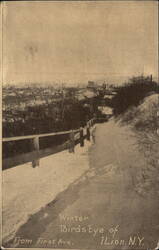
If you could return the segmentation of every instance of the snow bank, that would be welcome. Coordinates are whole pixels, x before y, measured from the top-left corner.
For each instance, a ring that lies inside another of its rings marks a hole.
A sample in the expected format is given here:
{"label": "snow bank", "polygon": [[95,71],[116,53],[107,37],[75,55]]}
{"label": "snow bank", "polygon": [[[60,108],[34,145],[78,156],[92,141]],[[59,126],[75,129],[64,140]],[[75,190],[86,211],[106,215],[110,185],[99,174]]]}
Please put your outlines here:
{"label": "snow bank", "polygon": [[25,223],[30,215],[36,212],[41,208],[53,200],[54,200],[58,193],[62,191],[67,188],[69,184],[73,182],[85,172],[89,168],[88,151],[91,142],[85,141],[85,146],[81,148],[78,144],[75,148],[75,153],[69,153],[67,150],[53,155],[48,156],[44,158],[40,159],[40,166],[32,169],[31,163],[24,164],[7,170],[3,171],[3,237],[4,241],[8,240],[13,237],[19,226]]}
{"label": "snow bank", "polygon": [[154,105],[158,105],[159,103],[159,94],[153,94],[151,95],[147,97],[146,97],[141,105],[139,105],[139,109],[142,111],[147,111],[151,110],[154,106]]}
{"label": "snow bank", "polygon": [[136,177],[137,183],[135,189],[139,194],[144,195],[152,193],[156,198],[159,197],[159,175],[158,160],[159,150],[158,152],[159,145],[159,141],[157,135],[158,121],[157,116],[159,100],[159,94],[150,94],[150,95],[144,98],[144,99],[140,105],[136,107],[129,108],[125,114],[121,116],[121,123],[124,121],[126,125],[129,124],[135,133],[137,139],[139,152],[144,154],[146,162],[142,167],[140,165],[140,172]]}
{"label": "snow bank", "polygon": [[124,114],[120,116],[120,122],[122,123],[126,122],[127,123],[131,123],[131,125],[141,130],[152,130],[156,137],[156,130],[158,126],[157,121],[157,115],[159,100],[159,94],[152,94],[151,96],[145,97],[141,104],[138,106],[137,107],[133,106],[127,110]]}
{"label": "snow bank", "polygon": [[113,109],[109,107],[102,106],[98,106],[98,110],[100,110],[103,114],[108,115],[112,115],[113,113]]}

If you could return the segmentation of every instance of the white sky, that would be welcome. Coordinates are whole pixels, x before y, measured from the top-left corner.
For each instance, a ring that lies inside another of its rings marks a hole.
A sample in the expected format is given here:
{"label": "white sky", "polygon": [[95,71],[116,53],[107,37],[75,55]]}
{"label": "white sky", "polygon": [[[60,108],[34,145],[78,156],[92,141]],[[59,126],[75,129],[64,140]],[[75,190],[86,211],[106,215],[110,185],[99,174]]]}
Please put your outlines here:
{"label": "white sky", "polygon": [[141,73],[157,75],[157,49],[158,45],[157,22],[157,2],[149,1],[134,1],[78,2],[44,2],[8,2],[4,3],[3,12],[3,73],[4,83],[13,82],[52,82],[56,81],[72,83],[77,82],[87,82],[89,80],[108,79],[121,81],[124,77],[130,77]]}

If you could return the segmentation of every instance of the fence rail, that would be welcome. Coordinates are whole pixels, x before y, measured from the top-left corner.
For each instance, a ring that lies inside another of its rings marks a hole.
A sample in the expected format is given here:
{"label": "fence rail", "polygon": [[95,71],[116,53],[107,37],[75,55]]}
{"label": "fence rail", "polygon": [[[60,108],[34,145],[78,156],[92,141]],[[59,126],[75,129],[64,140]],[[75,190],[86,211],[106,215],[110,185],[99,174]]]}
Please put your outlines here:
{"label": "fence rail", "polygon": [[[87,122],[87,125],[83,128],[78,129],[74,130],[55,132],[51,133],[39,134],[24,136],[20,136],[4,138],[1,140],[4,142],[16,141],[23,140],[32,140],[33,150],[32,152],[25,153],[12,157],[3,159],[3,166],[2,168],[3,170],[14,167],[27,162],[32,162],[32,167],[34,167],[39,166],[40,162],[40,158],[44,157],[48,155],[57,153],[67,149],[69,149],[69,153],[74,152],[74,148],[76,144],[80,143],[80,146],[83,147],[84,145],[84,139],[90,140],[90,127],[94,125],[95,119],[93,118]],[[44,137],[59,135],[64,135],[68,134],[70,139],[61,145],[51,148],[44,149],[40,149],[39,140],[39,138]]]}
{"label": "fence rail", "polygon": [[[50,133],[38,134],[31,135],[25,136],[19,136],[13,137],[3,138],[2,141],[5,142],[20,140],[30,139],[34,139],[35,137],[39,137],[38,138],[51,136],[58,135],[70,134],[72,130],[68,130],[70,131],[63,131]],[[79,129],[75,130],[72,131],[76,132],[79,132]]]}

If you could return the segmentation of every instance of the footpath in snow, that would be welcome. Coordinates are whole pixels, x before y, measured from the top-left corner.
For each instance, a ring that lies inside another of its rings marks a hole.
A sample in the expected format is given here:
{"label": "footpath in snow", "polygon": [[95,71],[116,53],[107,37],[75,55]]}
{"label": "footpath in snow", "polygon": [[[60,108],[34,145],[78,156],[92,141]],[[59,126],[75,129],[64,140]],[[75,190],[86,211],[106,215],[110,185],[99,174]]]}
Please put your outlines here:
{"label": "footpath in snow", "polygon": [[75,153],[69,153],[68,150],[40,159],[40,166],[33,169],[31,163],[24,164],[7,170],[3,171],[3,235],[3,242],[5,242],[12,238],[20,226],[26,222],[30,215],[34,214],[36,212],[53,200],[54,200],[58,193],[63,191],[72,183],[77,179],[86,171],[89,169],[88,149],[92,143],[86,140],[84,147],[80,147],[78,144],[75,148]]}
{"label": "footpath in snow", "polygon": [[[140,151],[138,141],[135,134],[129,126],[121,126],[120,123],[110,119],[107,123],[97,124],[94,135],[95,143],[89,148],[89,169],[84,174],[74,181],[62,192],[55,199],[32,216],[30,216],[26,223],[18,229],[12,240],[6,243],[5,247],[20,248],[52,248],[74,249],[78,248],[82,249],[125,250],[136,250],[157,249],[159,230],[159,221],[158,202],[155,185],[147,187],[146,180],[151,179],[155,184],[156,178],[149,178],[152,176],[143,176],[144,171],[150,167],[149,163],[143,152]],[[76,169],[79,158],[75,158],[75,165],[72,169]],[[20,241],[19,239],[29,239],[29,241]],[[81,164],[83,168],[87,159]],[[141,181],[145,178],[145,182]],[[88,165],[84,167],[87,169]]]}

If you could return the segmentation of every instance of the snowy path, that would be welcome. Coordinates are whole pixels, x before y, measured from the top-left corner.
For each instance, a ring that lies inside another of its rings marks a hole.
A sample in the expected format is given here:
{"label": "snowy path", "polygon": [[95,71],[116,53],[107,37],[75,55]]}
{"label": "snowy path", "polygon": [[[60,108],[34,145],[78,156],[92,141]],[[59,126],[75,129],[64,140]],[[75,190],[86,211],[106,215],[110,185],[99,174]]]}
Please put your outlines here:
{"label": "snowy path", "polygon": [[68,248],[119,250],[141,250],[154,249],[157,245],[159,238],[159,219],[158,202],[153,192],[149,193],[141,193],[138,184],[142,174],[141,170],[146,166],[147,162],[143,155],[139,152],[135,138],[128,128],[118,126],[113,120],[103,124],[97,125],[95,135],[95,144],[90,148],[89,155],[90,169],[64,191],[59,194],[52,202],[35,214],[17,231],[16,236],[10,244],[13,247],[27,247]]}

